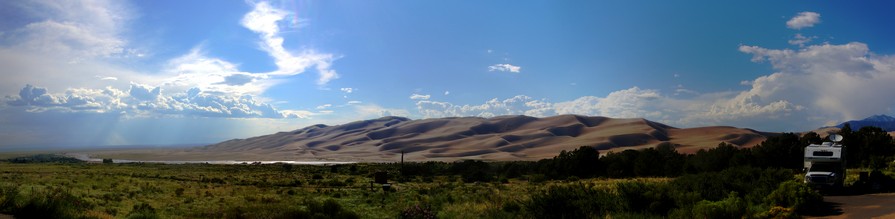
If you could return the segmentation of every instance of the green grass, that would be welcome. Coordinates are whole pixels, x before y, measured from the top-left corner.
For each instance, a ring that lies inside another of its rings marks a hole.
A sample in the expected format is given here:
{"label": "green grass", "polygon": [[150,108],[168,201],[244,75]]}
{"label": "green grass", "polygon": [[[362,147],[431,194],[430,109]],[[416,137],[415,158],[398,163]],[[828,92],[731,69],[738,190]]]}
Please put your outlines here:
{"label": "green grass", "polygon": [[[282,165],[214,165],[192,164],[169,165],[163,164],[104,164],[88,163],[74,164],[42,163],[20,164],[0,162],[0,188],[17,189],[19,194],[14,207],[24,206],[33,193],[61,191],[78,198],[85,206],[77,211],[78,216],[101,218],[122,218],[135,215],[136,206],[149,205],[160,218],[235,217],[241,212],[268,213],[291,209],[297,211],[305,211],[315,203],[324,203],[330,199],[349,212],[362,212],[363,218],[396,218],[403,209],[422,204],[430,206],[442,217],[467,217],[477,215],[501,215],[505,204],[527,199],[529,193],[541,185],[561,183],[556,181],[533,184],[523,180],[511,179],[506,183],[463,183],[458,177],[438,176],[428,180],[416,176],[403,183],[393,182],[394,190],[384,193],[378,185],[371,192],[369,182],[373,172],[389,169],[391,165],[381,164],[359,164],[353,174],[348,168],[340,168],[333,174],[331,167],[297,165],[286,168]],[[580,181],[598,185],[616,180],[586,179]],[[6,213],[15,213],[8,209],[0,209]],[[323,179],[314,179],[315,174]]]}
{"label": "green grass", "polygon": [[[545,180],[537,174],[487,182],[467,183],[458,175],[412,176],[396,181],[398,166],[394,164],[364,164],[342,165],[335,168],[328,166],[292,165],[122,164],[78,163],[19,163],[0,162],[0,213],[15,215],[19,218],[200,218],[398,218],[426,218],[433,215],[439,218],[531,218],[550,214],[553,204],[568,210],[560,213],[589,217],[641,218],[675,214],[682,216],[698,213],[708,215],[743,214],[754,215],[771,210],[773,202],[766,201],[765,196],[777,188],[777,181],[791,181],[792,172],[751,168],[736,168],[717,173],[708,173],[675,178],[642,178],[620,179],[570,177],[565,180]],[[388,171],[394,189],[385,193],[378,185],[370,189],[373,172]],[[744,207],[749,211],[727,211]],[[602,202],[600,209],[592,207]],[[580,194],[598,194],[593,197]]]}

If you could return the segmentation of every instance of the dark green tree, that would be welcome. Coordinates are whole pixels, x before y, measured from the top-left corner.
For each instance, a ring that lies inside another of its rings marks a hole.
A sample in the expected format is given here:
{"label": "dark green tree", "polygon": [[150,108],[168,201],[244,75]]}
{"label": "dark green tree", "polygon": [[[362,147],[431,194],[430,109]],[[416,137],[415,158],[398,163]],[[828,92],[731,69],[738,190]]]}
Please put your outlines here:
{"label": "dark green tree", "polygon": [[687,160],[685,169],[690,173],[703,172],[712,172],[724,170],[731,166],[731,162],[738,153],[742,153],[737,147],[727,143],[721,142],[717,147],[707,150],[700,150],[695,154],[691,156]]}
{"label": "dark green tree", "polygon": [[797,134],[793,133],[785,133],[781,135],[769,137],[759,145],[752,148],[752,153],[756,161],[756,165],[767,168],[769,167],[793,169],[794,170],[801,169],[803,165],[804,149],[805,146]]}
{"label": "dark green tree", "polygon": [[825,140],[820,137],[820,135],[814,132],[808,132],[803,135],[800,139],[801,144],[799,145],[806,146],[812,144],[819,144],[823,142]]}
{"label": "dark green tree", "polygon": [[635,164],[637,160],[641,153],[640,151],[628,149],[619,153],[613,153],[611,152],[604,156],[601,160],[606,167],[606,172],[607,176],[614,178],[623,178],[632,177],[636,176],[634,169],[635,169]]}
{"label": "dark green tree", "polygon": [[581,178],[591,177],[593,176],[602,175],[604,168],[600,160],[599,153],[595,148],[587,146],[582,146],[577,149],[570,152],[564,150],[552,159],[542,163],[543,167],[547,169],[546,173],[550,174],[550,177],[555,178],[566,178],[570,176],[575,176]]}

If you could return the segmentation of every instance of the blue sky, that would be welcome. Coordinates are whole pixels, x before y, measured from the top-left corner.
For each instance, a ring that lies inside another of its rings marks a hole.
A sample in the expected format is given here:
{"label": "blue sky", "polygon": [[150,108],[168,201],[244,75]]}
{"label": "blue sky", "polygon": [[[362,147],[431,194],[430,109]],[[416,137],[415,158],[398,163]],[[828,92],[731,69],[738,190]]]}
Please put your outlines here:
{"label": "blue sky", "polygon": [[94,1],[3,1],[0,5],[0,101],[0,146],[55,145],[61,146],[207,143],[291,130],[318,123],[332,125],[389,115],[403,116],[415,119],[456,116],[528,115],[541,117],[566,114],[648,119],[679,127],[726,125],[769,131],[802,131],[877,114],[894,114],[895,98],[895,27],[894,3],[887,1],[852,2],[770,1],[734,2],[595,1],[531,2],[509,1]]}

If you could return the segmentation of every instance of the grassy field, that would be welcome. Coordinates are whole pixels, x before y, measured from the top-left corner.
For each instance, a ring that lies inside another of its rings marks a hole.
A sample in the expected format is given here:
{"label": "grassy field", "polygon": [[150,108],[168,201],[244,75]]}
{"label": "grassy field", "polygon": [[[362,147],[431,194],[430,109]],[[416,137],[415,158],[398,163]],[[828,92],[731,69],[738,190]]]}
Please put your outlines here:
{"label": "grassy field", "polygon": [[[456,176],[416,177],[403,182],[393,182],[393,189],[385,193],[379,184],[370,190],[371,173],[398,169],[396,165],[378,164],[362,164],[338,166],[280,165],[227,165],[181,164],[177,165],[155,164],[43,163],[17,164],[0,162],[0,187],[8,191],[14,188],[19,197],[59,196],[59,194],[70,194],[79,212],[74,215],[101,218],[120,218],[132,215],[146,204],[153,209],[153,213],[162,218],[200,217],[211,218],[248,216],[262,218],[289,210],[300,211],[313,211],[316,206],[334,202],[346,211],[358,213],[362,218],[396,218],[403,210],[412,210],[416,205],[437,212],[438,217],[455,218],[484,217],[514,217],[519,210],[522,201],[529,199],[529,194],[545,186],[570,183],[562,181],[547,181],[533,184],[521,179],[511,179],[503,182],[477,183],[465,183]],[[610,187],[623,179],[585,179],[574,182],[596,187]],[[632,179],[642,181],[667,181],[662,178]]]}
{"label": "grassy field", "polygon": [[[137,163],[125,164],[85,163],[54,157],[42,157],[54,162],[17,163],[0,161],[0,213],[15,215],[20,218],[331,218],[533,218],[564,216],[578,218],[640,218],[649,217],[690,218],[697,214],[709,218],[780,218],[797,217],[796,211],[809,212],[821,197],[800,182],[801,174],[786,170],[743,167],[671,178],[631,178],[625,179],[595,178],[550,180],[539,174],[530,174],[513,177],[494,175],[486,182],[470,182],[469,175],[444,173],[419,175],[397,178],[400,168],[398,164],[367,163],[326,166],[274,164],[257,165],[165,164]],[[370,188],[375,172],[389,172],[392,188],[386,191],[378,184]],[[857,182],[858,169],[849,170],[847,185]]]}

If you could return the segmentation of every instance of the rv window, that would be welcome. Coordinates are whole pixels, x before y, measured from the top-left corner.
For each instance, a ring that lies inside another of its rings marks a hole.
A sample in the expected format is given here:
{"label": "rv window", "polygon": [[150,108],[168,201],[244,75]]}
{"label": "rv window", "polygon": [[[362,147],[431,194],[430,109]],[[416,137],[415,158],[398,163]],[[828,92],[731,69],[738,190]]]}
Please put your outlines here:
{"label": "rv window", "polygon": [[830,162],[830,163],[813,163],[809,169],[809,172],[837,172],[841,167],[842,169],[841,163],[835,163]]}
{"label": "rv window", "polygon": [[829,151],[815,151],[814,153],[813,151],[813,156],[833,156],[833,152]]}

